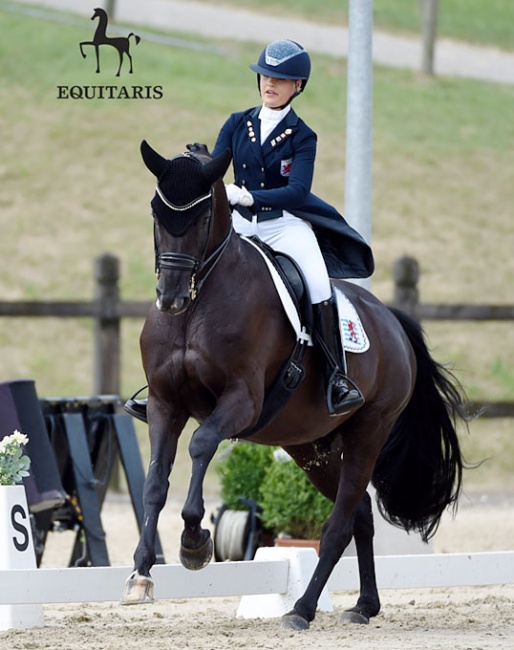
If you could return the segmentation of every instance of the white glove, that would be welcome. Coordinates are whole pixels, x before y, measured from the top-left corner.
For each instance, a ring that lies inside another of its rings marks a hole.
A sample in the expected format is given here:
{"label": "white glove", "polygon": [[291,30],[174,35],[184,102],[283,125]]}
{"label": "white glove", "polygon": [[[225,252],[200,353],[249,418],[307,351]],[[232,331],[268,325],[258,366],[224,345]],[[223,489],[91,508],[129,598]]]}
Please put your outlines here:
{"label": "white glove", "polygon": [[238,203],[241,192],[241,188],[234,184],[225,185],[226,192],[228,200],[231,205],[235,205]]}
{"label": "white glove", "polygon": [[225,185],[228,200],[231,205],[235,205],[239,204],[246,207],[253,205],[254,201],[253,197],[250,193],[246,188],[242,188],[234,184]]}
{"label": "white glove", "polygon": [[239,198],[239,204],[245,207],[249,207],[253,205],[254,203],[254,199],[251,193],[244,187],[242,188],[241,189],[241,194]]}

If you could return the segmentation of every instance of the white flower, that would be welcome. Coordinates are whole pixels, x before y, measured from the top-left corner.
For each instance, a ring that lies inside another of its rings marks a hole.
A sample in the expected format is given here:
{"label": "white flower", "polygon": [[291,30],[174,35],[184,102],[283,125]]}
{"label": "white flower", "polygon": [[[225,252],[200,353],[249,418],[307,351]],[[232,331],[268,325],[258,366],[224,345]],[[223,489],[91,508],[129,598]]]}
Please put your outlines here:
{"label": "white flower", "polygon": [[23,447],[28,443],[28,437],[16,429],[10,436],[5,436],[0,442],[0,485],[14,485],[22,483],[23,478],[29,475],[30,458],[23,453]]}
{"label": "white flower", "polygon": [[27,436],[16,429],[10,437],[11,439],[21,445],[26,445],[28,442],[28,438]]}

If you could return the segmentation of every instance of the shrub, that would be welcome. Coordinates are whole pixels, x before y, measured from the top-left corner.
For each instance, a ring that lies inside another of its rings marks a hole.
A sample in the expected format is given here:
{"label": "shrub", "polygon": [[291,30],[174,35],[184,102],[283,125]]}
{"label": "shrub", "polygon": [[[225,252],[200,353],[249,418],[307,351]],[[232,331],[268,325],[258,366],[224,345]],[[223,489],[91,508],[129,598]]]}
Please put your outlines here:
{"label": "shrub", "polygon": [[264,525],[278,533],[284,533],[294,538],[313,539],[320,539],[322,527],[332,510],[332,502],[319,493],[310,482],[305,473],[296,464],[293,460],[274,460],[269,466],[263,483],[261,487],[261,503],[263,511],[261,517]]}
{"label": "shrub", "polygon": [[220,457],[216,470],[220,478],[221,488],[221,497],[231,510],[237,510],[248,509],[239,501],[239,497],[250,499],[260,505],[261,499],[260,489],[267,471],[273,459],[273,448],[244,442],[239,442],[224,449]]}

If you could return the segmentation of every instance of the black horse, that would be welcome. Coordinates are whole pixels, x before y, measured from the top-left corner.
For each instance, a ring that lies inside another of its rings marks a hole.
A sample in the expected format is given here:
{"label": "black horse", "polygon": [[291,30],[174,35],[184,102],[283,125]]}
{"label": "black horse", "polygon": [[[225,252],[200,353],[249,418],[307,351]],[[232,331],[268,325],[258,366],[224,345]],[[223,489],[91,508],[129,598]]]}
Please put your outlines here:
{"label": "black horse", "polygon": [[111,37],[107,36],[106,32],[108,21],[108,16],[104,9],[100,8],[96,8],[91,20],[98,18],[99,21],[92,41],[84,41],[79,44],[80,50],[83,58],[86,58],[83,48],[84,45],[93,45],[95,48],[96,60],[97,64],[96,73],[100,73],[99,50],[100,45],[107,45],[113,47],[118,51],[119,59],[119,66],[116,76],[120,76],[121,67],[122,67],[124,54],[128,57],[130,65],[129,73],[133,73],[133,68],[132,57],[130,53],[130,37],[133,36],[137,45],[140,41],[140,37],[132,32],[126,37]]}
{"label": "black horse", "polygon": [[[127,581],[123,602],[128,604],[152,601],[153,587],[150,570],[155,561],[154,545],[159,514],[165,503],[178,439],[190,416],[200,423],[191,440],[192,477],[182,515],[184,522],[180,555],[184,567],[198,570],[210,561],[213,549],[209,531],[200,527],[204,516],[203,481],[208,466],[222,440],[242,436],[258,423],[265,396],[295,345],[295,337],[260,253],[234,232],[222,178],[231,160],[228,152],[213,160],[198,146],[168,161],[143,142],[141,149],[145,165],[159,179],[153,203],[158,298],[149,313],[141,335],[142,358],[149,386],[148,414],[151,456],[144,492],[145,522],[135,554],[135,569]],[[444,510],[458,500],[464,464],[455,427],[463,412],[461,391],[457,381],[430,356],[419,324],[400,311],[389,309],[362,287],[337,281],[358,311],[371,342],[368,352],[348,356],[349,373],[365,395],[365,405],[353,414],[330,418],[326,405],[322,373],[323,361],[314,347],[305,354],[306,377],[290,400],[272,421],[249,437],[252,442],[282,446],[306,472],[317,489],[334,502],[333,512],[323,527],[318,565],[305,593],[282,622],[293,629],[306,629],[314,618],[318,599],[334,567],[354,536],[357,549],[361,587],[357,604],[342,616],[351,622],[365,623],[381,609],[374,572],[372,509],[367,487],[372,480],[381,510],[389,521],[409,531],[418,531],[426,542],[434,533]]]}

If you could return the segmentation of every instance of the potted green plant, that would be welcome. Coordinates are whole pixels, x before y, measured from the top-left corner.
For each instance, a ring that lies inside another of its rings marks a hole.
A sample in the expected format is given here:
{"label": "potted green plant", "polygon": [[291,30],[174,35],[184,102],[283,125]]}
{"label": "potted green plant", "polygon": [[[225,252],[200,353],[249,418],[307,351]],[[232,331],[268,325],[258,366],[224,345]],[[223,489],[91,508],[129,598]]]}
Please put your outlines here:
{"label": "potted green plant", "polygon": [[247,509],[241,499],[248,499],[260,504],[261,496],[260,490],[268,469],[273,459],[273,448],[271,447],[244,442],[237,442],[223,448],[216,466],[216,470],[220,480],[222,501],[232,510],[242,510]]}
{"label": "potted green plant", "polygon": [[272,532],[265,529],[261,521],[260,488],[272,459],[273,449],[268,447],[242,441],[224,446],[218,458],[216,470],[220,480],[222,504],[212,518],[214,526],[214,551],[216,561],[252,559],[258,547],[271,544],[273,536]]}
{"label": "potted green plant", "polygon": [[259,522],[277,544],[292,544],[292,539],[310,540],[307,545],[317,547],[321,533],[321,529],[332,509],[332,503],[318,492],[310,482],[306,475],[283,449],[241,442],[222,450],[216,470],[220,478],[222,499],[224,503],[215,521],[215,546],[221,559],[241,559],[243,541],[248,522],[236,511],[248,511],[250,501],[256,504]]}
{"label": "potted green plant", "polygon": [[332,502],[319,493],[317,489],[312,485],[304,471],[300,469],[287,453],[279,449],[274,452],[274,460],[269,466],[264,480],[261,486],[262,519],[264,524],[276,531],[278,540],[284,539],[283,544],[291,544],[291,539],[320,540],[322,526],[330,515],[333,506]]}

